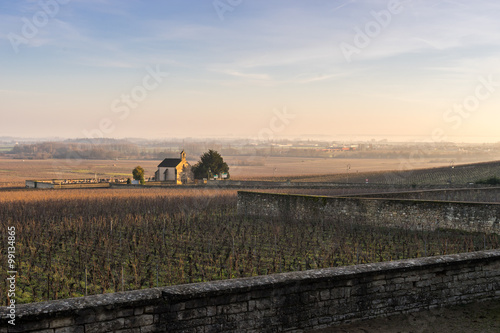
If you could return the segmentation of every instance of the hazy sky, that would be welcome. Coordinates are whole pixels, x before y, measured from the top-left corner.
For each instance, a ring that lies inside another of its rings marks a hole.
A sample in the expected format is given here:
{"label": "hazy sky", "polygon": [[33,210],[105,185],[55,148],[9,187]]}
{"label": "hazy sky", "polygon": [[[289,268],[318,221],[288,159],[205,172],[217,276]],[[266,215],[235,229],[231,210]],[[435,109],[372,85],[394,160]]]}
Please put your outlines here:
{"label": "hazy sky", "polygon": [[326,135],[331,137],[416,136],[427,141],[449,139],[461,141],[478,140],[500,141],[500,5],[499,1],[363,0],[206,0],[125,1],[111,0],[57,0],[23,1],[0,1],[0,135],[39,137],[50,136],[73,137],[95,136],[164,138],[168,137],[243,136],[266,138],[283,136]]}

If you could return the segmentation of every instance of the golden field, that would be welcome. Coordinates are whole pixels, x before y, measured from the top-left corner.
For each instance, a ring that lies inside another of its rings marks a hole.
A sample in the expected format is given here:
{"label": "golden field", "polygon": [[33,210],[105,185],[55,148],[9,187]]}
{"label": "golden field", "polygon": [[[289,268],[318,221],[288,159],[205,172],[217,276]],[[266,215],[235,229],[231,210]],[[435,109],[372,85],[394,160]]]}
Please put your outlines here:
{"label": "golden field", "polygon": [[[357,173],[366,173],[373,172],[431,168],[449,166],[450,162],[446,160],[438,160],[430,158],[425,158],[413,160],[395,158],[381,159],[348,159],[284,157],[228,156],[224,157],[230,168],[231,178],[240,180],[253,179],[269,179],[273,177],[277,179],[295,178],[300,176],[335,175],[346,175],[348,165],[350,165],[349,173],[353,176]],[[24,186],[25,180],[30,179],[44,180],[59,179],[114,178],[126,178],[131,177],[132,169],[139,165],[145,169],[146,178],[153,176],[160,161],[156,160],[32,160],[6,159],[0,159],[0,187],[15,187]],[[475,160],[462,160],[456,164],[487,161],[474,159]],[[195,164],[196,160],[188,160],[191,165]]]}

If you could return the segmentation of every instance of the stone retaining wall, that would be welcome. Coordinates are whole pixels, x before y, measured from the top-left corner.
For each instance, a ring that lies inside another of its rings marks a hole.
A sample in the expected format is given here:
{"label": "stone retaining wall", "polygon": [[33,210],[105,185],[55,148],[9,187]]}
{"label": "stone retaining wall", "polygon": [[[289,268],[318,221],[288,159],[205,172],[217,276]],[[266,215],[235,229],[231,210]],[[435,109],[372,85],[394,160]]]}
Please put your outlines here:
{"label": "stone retaining wall", "polygon": [[331,197],[300,195],[263,193],[238,191],[238,213],[246,215],[298,219],[316,218],[323,219],[347,219],[351,221],[417,229],[424,228],[432,230],[439,228],[445,228],[494,233],[500,233],[500,204],[491,203],[432,201],[408,199],[345,197]]}
{"label": "stone retaining wall", "polygon": [[8,308],[2,307],[0,311],[2,318],[0,332],[66,333],[73,332],[84,333],[119,332],[124,333],[143,332],[299,332],[327,327],[346,321],[398,314],[455,304],[463,304],[481,300],[500,299],[500,250],[479,252],[369,264],[219,281],[141,290],[22,305],[16,308],[16,326],[7,325]]}

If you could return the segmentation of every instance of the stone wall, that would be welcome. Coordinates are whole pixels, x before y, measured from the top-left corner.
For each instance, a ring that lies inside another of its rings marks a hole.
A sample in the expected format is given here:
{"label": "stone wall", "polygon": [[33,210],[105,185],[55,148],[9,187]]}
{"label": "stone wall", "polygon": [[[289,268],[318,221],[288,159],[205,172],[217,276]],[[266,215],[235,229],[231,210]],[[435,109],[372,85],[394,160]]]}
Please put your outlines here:
{"label": "stone wall", "polygon": [[23,305],[16,307],[16,326],[7,325],[6,320],[8,309],[1,307],[1,317],[0,332],[23,332],[54,333],[83,332],[87,333],[116,332],[276,332],[280,331],[299,332],[331,326],[344,321],[392,315],[449,305],[461,304],[490,299],[500,299],[500,250],[479,252],[369,264],[219,281],[158,288]]}
{"label": "stone wall", "polygon": [[28,188],[35,188],[35,181],[31,180],[26,180],[25,183],[25,187]]}
{"label": "stone wall", "polygon": [[26,188],[30,188],[49,189],[54,188],[54,184],[51,183],[53,182],[47,181],[42,181],[26,180],[25,182],[25,186]]}
{"label": "stone wall", "polygon": [[470,202],[493,203],[500,203],[500,187],[487,187],[485,188],[474,188],[452,189],[427,190],[403,192],[379,193],[356,195],[352,195],[357,197],[386,198],[408,199],[429,200],[454,201]]}
{"label": "stone wall", "polygon": [[496,233],[500,233],[500,204],[492,203],[429,201],[410,199],[372,198],[350,197],[332,197],[280,194],[238,191],[238,213],[247,215],[301,219],[313,218],[326,219],[347,219],[358,222],[399,227],[406,227],[415,229],[424,228],[432,230],[436,228],[445,228]]}

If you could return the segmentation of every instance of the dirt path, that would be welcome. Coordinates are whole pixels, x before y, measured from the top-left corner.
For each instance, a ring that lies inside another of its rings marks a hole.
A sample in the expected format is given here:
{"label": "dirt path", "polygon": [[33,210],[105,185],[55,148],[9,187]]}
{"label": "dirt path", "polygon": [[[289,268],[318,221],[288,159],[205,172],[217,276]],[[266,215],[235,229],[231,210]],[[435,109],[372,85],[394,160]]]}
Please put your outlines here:
{"label": "dirt path", "polygon": [[317,330],[309,333],[420,333],[445,333],[449,332],[458,333],[500,333],[500,300],[498,300],[440,309],[419,312],[406,315],[401,315],[358,322],[351,324],[346,324],[327,329]]}

